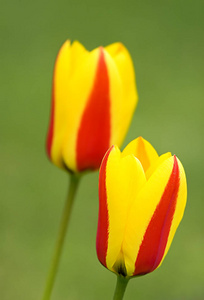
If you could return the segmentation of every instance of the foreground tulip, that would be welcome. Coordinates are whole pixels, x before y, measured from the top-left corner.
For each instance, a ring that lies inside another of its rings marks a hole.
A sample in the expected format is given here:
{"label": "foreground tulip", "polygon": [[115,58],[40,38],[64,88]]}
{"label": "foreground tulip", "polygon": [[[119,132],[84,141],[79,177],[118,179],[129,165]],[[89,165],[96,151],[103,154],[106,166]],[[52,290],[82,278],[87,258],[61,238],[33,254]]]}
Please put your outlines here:
{"label": "foreground tulip", "polygon": [[187,191],[186,180],[184,170],[178,158],[168,153],[159,156],[153,147],[143,138],[139,137],[128,145],[121,153],[117,146],[112,146],[107,152],[103,160],[100,168],[99,185],[99,214],[97,236],[97,254],[100,261],[105,267],[114,272],[121,278],[129,278],[135,276],[147,274],[159,267],[168,251],[177,228],[182,218],[186,203]]}
{"label": "foreground tulip", "polygon": [[86,170],[94,170],[99,168],[102,158],[109,147],[113,144],[121,145],[130,124],[137,101],[137,95],[133,65],[131,58],[126,48],[120,43],[115,43],[105,47],[99,47],[90,52],[83,47],[77,40],[71,46],[70,41],[66,41],[61,48],[56,59],[53,78],[52,105],[50,123],[47,139],[47,152],[51,161],[59,167],[75,172],[80,172]]}

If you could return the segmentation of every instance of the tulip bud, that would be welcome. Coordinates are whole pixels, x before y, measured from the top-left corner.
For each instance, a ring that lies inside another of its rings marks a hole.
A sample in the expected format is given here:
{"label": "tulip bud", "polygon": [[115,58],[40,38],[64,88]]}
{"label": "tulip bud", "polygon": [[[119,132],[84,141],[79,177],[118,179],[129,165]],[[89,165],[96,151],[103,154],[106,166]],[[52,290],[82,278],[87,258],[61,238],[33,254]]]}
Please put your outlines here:
{"label": "tulip bud", "polygon": [[159,156],[153,147],[147,141],[140,137],[130,143],[121,153],[117,146],[112,146],[105,155],[100,168],[99,179],[99,214],[96,246],[98,258],[103,265],[110,270],[125,277],[143,275],[153,271],[158,268],[166,255],[170,246],[177,228],[182,218],[186,204],[187,190],[185,173],[182,165],[178,158],[168,153]]}
{"label": "tulip bud", "polygon": [[61,48],[56,59],[53,78],[52,101],[50,124],[47,139],[47,152],[51,161],[59,167],[75,172],[80,172],[86,170],[94,170],[99,168],[102,158],[109,147],[113,144],[121,145],[130,124],[138,99],[136,90],[134,70],[131,58],[126,48],[120,43],[114,43],[104,48],[99,47],[90,52],[83,47],[79,42],[74,42],[71,46],[70,41],[66,41]]}

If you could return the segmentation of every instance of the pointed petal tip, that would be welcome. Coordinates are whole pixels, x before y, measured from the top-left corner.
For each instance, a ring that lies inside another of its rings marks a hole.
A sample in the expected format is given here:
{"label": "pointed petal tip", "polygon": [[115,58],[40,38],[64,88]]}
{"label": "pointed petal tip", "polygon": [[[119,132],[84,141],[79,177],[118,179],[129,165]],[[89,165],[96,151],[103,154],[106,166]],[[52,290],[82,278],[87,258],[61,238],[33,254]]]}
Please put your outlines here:
{"label": "pointed petal tip", "polygon": [[68,39],[62,44],[62,47],[69,47],[71,45],[71,41],[72,40]]}
{"label": "pointed petal tip", "polygon": [[141,136],[140,136],[137,138],[139,142],[144,142],[146,140]]}

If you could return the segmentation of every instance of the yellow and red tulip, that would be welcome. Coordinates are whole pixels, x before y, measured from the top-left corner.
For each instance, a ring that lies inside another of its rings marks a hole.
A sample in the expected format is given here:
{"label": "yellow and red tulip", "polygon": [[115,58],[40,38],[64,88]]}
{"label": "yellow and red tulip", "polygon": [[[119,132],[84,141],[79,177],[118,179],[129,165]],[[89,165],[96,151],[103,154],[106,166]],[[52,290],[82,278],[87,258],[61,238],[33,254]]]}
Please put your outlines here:
{"label": "yellow and red tulip", "polygon": [[100,168],[99,179],[99,214],[96,246],[98,258],[105,267],[114,272],[123,276],[128,277],[147,274],[159,267],[168,251],[177,228],[183,216],[187,195],[187,190],[185,173],[182,165],[178,158],[168,153],[159,156],[149,142],[140,137],[130,143],[121,153],[117,146],[112,146],[105,155]]}
{"label": "yellow and red tulip", "polygon": [[99,47],[90,52],[83,47],[80,43],[76,41],[72,44],[67,40],[61,48],[56,59],[53,78],[52,105],[50,123],[47,139],[47,152],[51,161],[59,167],[67,169],[73,172],[79,172],[88,169],[95,169],[99,168],[102,158],[109,147],[113,144],[121,145],[127,131],[135,108],[137,103],[137,95],[134,70],[131,58],[126,48],[120,43],[115,43],[105,47]]}

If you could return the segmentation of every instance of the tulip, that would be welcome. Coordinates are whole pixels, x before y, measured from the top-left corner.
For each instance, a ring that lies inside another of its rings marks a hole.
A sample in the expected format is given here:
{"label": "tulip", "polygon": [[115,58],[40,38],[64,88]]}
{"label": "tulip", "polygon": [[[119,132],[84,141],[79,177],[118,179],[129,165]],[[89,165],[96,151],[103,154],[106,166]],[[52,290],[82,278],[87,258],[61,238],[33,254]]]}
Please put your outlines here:
{"label": "tulip", "polygon": [[94,170],[99,168],[102,159],[109,146],[115,143],[121,145],[129,126],[138,99],[135,82],[135,77],[133,65],[131,58],[126,48],[120,43],[114,43],[104,48],[99,47],[90,52],[85,49],[80,43],[76,41],[71,45],[70,41],[66,41],[62,46],[57,56],[54,69],[52,92],[52,101],[50,123],[47,138],[47,154],[51,161],[57,166],[70,172],[70,186],[63,213],[60,227],[53,258],[44,291],[42,300],[49,300],[51,295],[55,280],[60,258],[73,204],[76,194],[81,176],[79,176],[84,170]]}
{"label": "tulip", "polygon": [[99,179],[99,214],[96,246],[98,259],[107,268],[121,277],[128,278],[149,273],[153,271],[160,266],[169,249],[178,226],[183,216],[187,195],[186,177],[182,164],[176,156],[172,156],[169,152],[160,156],[157,153],[150,143],[140,137],[131,142],[121,153],[117,146],[113,146],[109,149],[104,157],[100,168]]}
{"label": "tulip", "polygon": [[132,60],[126,48],[120,43],[115,43],[105,47],[99,47],[90,52],[83,47],[80,43],[76,41],[72,44],[67,40],[62,46],[57,56],[54,69],[52,95],[52,105],[50,122],[47,139],[47,152],[50,159],[57,166],[75,173],[87,170],[94,170],[99,168],[102,158],[109,147],[113,144],[121,145],[128,129],[138,99],[135,82],[135,77]]}

